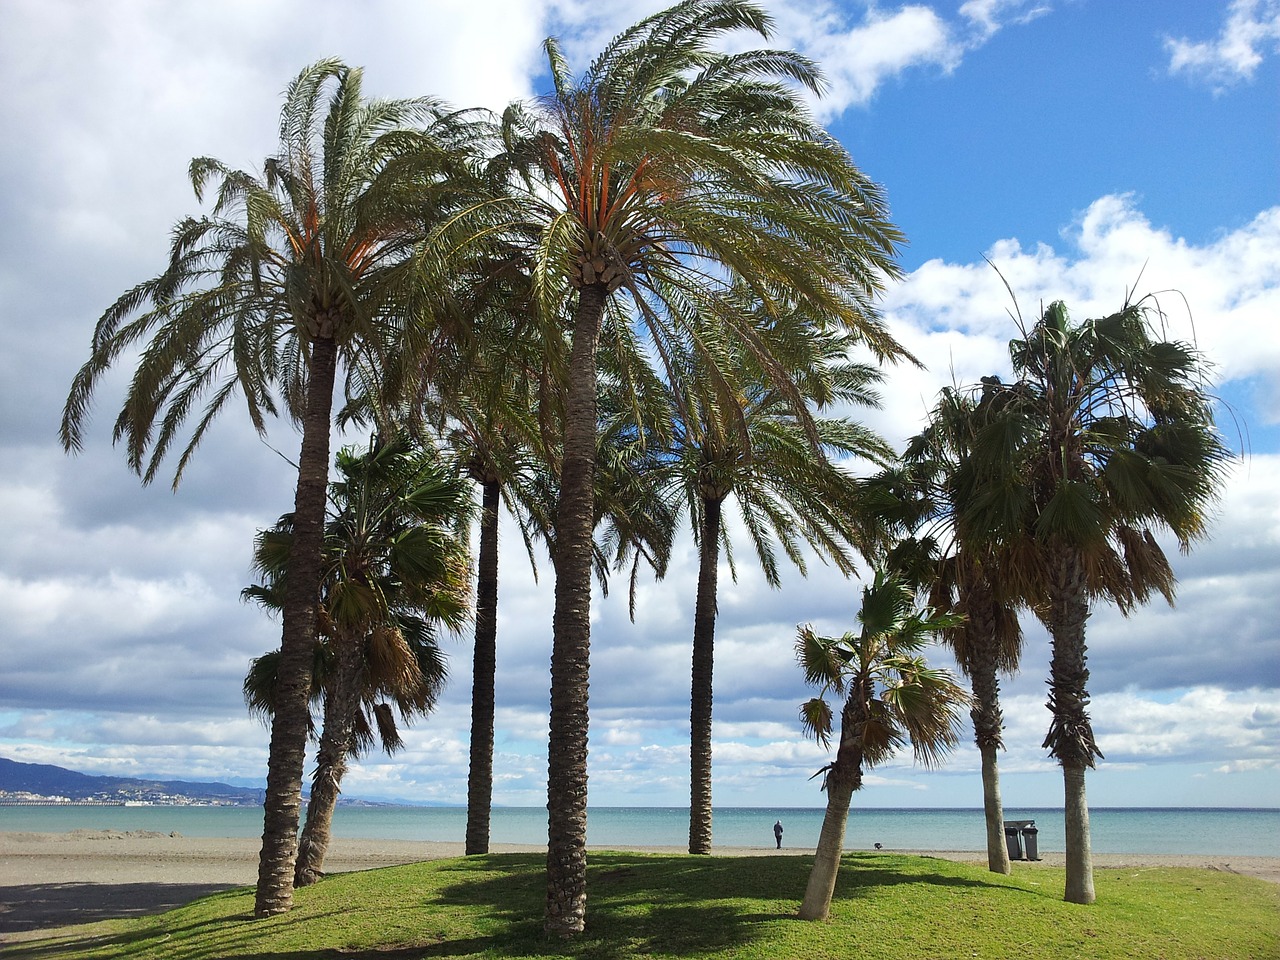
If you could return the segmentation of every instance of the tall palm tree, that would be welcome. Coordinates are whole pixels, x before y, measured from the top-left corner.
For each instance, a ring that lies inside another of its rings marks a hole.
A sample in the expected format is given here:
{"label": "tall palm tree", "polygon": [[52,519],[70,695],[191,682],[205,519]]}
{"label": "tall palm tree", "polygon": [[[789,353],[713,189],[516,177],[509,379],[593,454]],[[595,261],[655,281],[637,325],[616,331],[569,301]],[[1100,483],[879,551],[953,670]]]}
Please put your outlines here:
{"label": "tall palm tree", "polygon": [[[347,447],[337,457],[339,480],[332,485],[333,512],[327,524],[318,620],[332,667],[322,688],[324,717],[312,787],[295,870],[295,886],[307,885],[319,878],[330,835],[331,821],[347,759],[358,748],[362,700],[370,693],[372,677],[402,672],[393,685],[420,713],[429,710],[443,680],[442,668],[423,676],[414,649],[414,636],[438,622],[455,629],[461,626],[469,602],[467,549],[457,533],[470,510],[462,482],[443,468],[433,450],[411,447],[397,439],[373,442],[364,454]],[[287,583],[289,555],[293,547],[292,517],[285,517],[274,529],[260,534],[254,560],[269,586],[250,590],[257,598],[277,596],[281,579]],[[424,636],[415,641],[420,650]]]}
{"label": "tall palm tree", "polygon": [[971,684],[973,697],[970,715],[980,756],[988,867],[993,872],[1009,875],[1011,868],[1003,827],[1004,818],[999,779],[998,752],[1003,749],[1003,717],[999,697],[999,673],[1013,674],[1018,667],[1024,640],[1017,614],[1018,607],[1035,599],[1010,596],[1010,588],[1021,580],[1013,570],[1026,559],[1017,555],[1016,544],[964,543],[956,534],[956,517],[965,508],[957,479],[965,474],[980,416],[974,400],[962,391],[945,389],[933,410],[925,430],[909,441],[903,455],[904,465],[867,482],[896,503],[893,511],[902,540],[891,552],[888,567],[901,571],[923,568],[925,574],[914,578],[937,610],[963,614],[963,621],[942,635]]}
{"label": "tall palm tree", "polygon": [[[689,853],[710,854],[712,837],[712,733],[714,646],[720,549],[723,545],[731,574],[737,579],[731,542],[723,520],[724,505],[735,502],[768,584],[776,589],[781,582],[775,541],[803,575],[808,572],[803,547],[807,546],[846,574],[854,572],[853,547],[861,551],[874,539],[855,478],[831,458],[857,458],[883,463],[892,457],[892,451],[882,439],[846,418],[813,419],[816,445],[789,401],[761,370],[742,357],[732,391],[717,395],[707,389],[711,378],[689,377],[694,394],[678,405],[688,413],[676,432],[671,465],[693,521],[699,556],[693,635],[690,714],[691,744]],[[846,361],[844,337],[820,337],[817,350],[805,351],[801,367],[787,373],[820,410],[834,403],[876,406],[879,400],[869,387],[881,378],[878,368]]]}
{"label": "tall palm tree", "polygon": [[820,636],[809,625],[800,629],[795,650],[808,682],[821,688],[822,694],[801,705],[801,720],[806,731],[827,746],[834,731],[835,715],[825,696],[829,691],[842,699],[837,757],[823,769],[827,804],[815,858],[799,913],[800,919],[813,920],[827,918],[839,868],[852,793],[861,788],[864,771],[888,760],[909,741],[917,762],[934,766],[958,741],[959,710],[969,699],[947,671],[929,668],[920,652],[935,633],[956,625],[957,617],[916,608],[913,586],[904,581],[878,571],[872,583],[864,588],[858,618],[860,629],[837,638]]}
{"label": "tall palm tree", "polygon": [[[586,902],[586,828],[589,647],[598,342],[608,301],[624,293],[655,352],[714,296],[717,276],[737,277],[758,294],[789,287],[832,325],[850,327],[882,357],[898,349],[877,319],[871,302],[887,277],[896,276],[895,247],[902,237],[888,221],[881,191],[858,170],[841,146],[810,118],[796,85],[817,93],[822,83],[813,64],[793,52],[770,50],[717,54],[713,43],[739,28],[768,38],[772,21],[758,6],[745,0],[686,0],[618,34],[581,76],[574,77],[554,38],[545,43],[553,92],[535,105],[508,108],[504,130],[510,153],[520,159],[528,185],[527,217],[538,225],[534,285],[540,316],[558,317],[568,288],[577,291],[572,313],[557,517],[556,576],[548,769],[548,889],[545,925],[551,935],[571,936],[584,929]],[[752,321],[722,312],[716,318],[769,364]]]}
{"label": "tall palm tree", "polygon": [[[75,376],[64,410],[60,434],[66,450],[79,449],[92,395],[107,369],[140,345],[141,353],[113,434],[126,442],[129,465],[149,483],[192,415],[197,418],[176,466],[174,485],[218,414],[239,391],[259,433],[281,404],[302,433],[294,507],[294,544],[282,625],[281,680],[271,739],[255,914],[269,917],[291,906],[328,470],[333,391],[344,366],[348,393],[375,387],[387,345],[430,326],[408,321],[416,291],[434,287],[425,270],[444,270],[442,251],[457,251],[474,228],[468,219],[442,217],[468,179],[461,160],[479,139],[471,122],[432,100],[364,100],[361,71],[329,58],[308,66],[289,85],[281,115],[279,148],[256,175],[205,157],[191,162],[190,178],[198,200],[213,193],[211,213],[177,223],[167,269],[123,294],[99,319],[90,358]],[[444,242],[423,242],[443,230],[450,231]]]}
{"label": "tall palm tree", "polygon": [[1205,362],[1189,344],[1162,340],[1148,315],[1159,306],[1145,297],[1106,317],[1073,325],[1062,302],[1052,303],[1029,331],[1009,344],[1015,382],[1007,385],[990,376],[975,391],[991,417],[975,438],[960,534],[973,542],[1028,543],[1017,571],[1028,581],[1018,592],[1045,598],[1036,611],[1049,629],[1052,647],[1049,707],[1053,717],[1044,745],[1063,768],[1066,842],[1066,901],[1089,904],[1094,898],[1085,775],[1100,754],[1088,712],[1086,625],[1094,599],[1111,599],[1127,614],[1157,591],[1172,603],[1176,578],[1152,530],[1167,529],[1184,551],[1207,533],[1208,511],[1220,492],[1230,454],[1215,426]]}
{"label": "tall palm tree", "polygon": [[536,420],[536,395],[543,376],[536,366],[537,344],[528,344],[519,325],[506,322],[490,308],[484,317],[491,336],[477,343],[466,356],[458,355],[442,377],[442,364],[437,362],[434,376],[421,380],[425,388],[412,402],[413,411],[431,424],[468,477],[479,486],[480,496],[472,682],[470,747],[465,851],[467,855],[488,853],[492,799],[499,572],[499,521],[503,501],[520,522],[527,552],[537,574],[531,530],[523,518],[530,513],[531,486],[541,468],[540,437]]}

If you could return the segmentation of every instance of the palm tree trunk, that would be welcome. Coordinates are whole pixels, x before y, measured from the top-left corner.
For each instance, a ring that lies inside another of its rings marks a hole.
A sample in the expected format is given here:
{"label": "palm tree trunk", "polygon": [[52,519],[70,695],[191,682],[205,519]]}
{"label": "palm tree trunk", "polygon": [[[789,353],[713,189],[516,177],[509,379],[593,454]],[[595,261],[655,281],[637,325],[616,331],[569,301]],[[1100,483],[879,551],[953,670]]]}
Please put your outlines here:
{"label": "palm tree trunk", "polygon": [[332,399],[337,363],[337,345],[331,337],[313,339],[294,511],[294,534],[288,567],[276,699],[271,732],[264,810],[264,828],[255,903],[255,917],[266,917],[289,911],[291,905],[309,713],[309,702],[328,477]]}
{"label": "palm tree trunk", "polygon": [[349,636],[344,633],[337,641],[335,676],[325,703],[323,726],[305,821],[300,839],[294,879],[295,887],[310,885],[321,878],[324,859],[331,839],[331,824],[353,742],[353,732],[363,684],[361,675],[364,661],[363,640],[359,635]]}
{"label": "palm tree trunk", "polygon": [[1012,873],[1007,844],[1003,830],[1003,812],[998,772],[997,749],[994,745],[980,746],[981,766],[981,776],[984,794],[984,811],[989,871],[1007,875]]}
{"label": "palm tree trunk", "polygon": [[1003,830],[1003,812],[1000,792],[997,755],[1001,748],[1003,723],[999,700],[997,619],[994,598],[988,585],[980,583],[967,588],[964,607],[968,620],[966,630],[968,665],[974,699],[970,715],[973,722],[975,741],[980,753],[988,863],[990,871],[1006,875],[1012,871]]}
{"label": "palm tree trunk", "polygon": [[842,714],[840,746],[836,758],[828,772],[825,785],[827,804],[814,861],[798,915],[801,920],[825,920],[829,914],[842,856],[852,795],[862,786],[862,754],[857,745],[860,737],[861,718],[855,716],[855,693],[849,696]]}
{"label": "palm tree trunk", "polygon": [[1065,859],[1066,873],[1064,900],[1071,903],[1088,904],[1095,902],[1092,865],[1089,819],[1085,785],[1085,767],[1063,764],[1064,790],[1064,810],[1066,853]]}
{"label": "palm tree trunk", "polygon": [[497,480],[485,480],[482,485],[482,504],[479,546],[471,718],[470,761],[468,784],[468,808],[465,847],[466,855],[487,853],[489,849],[493,770],[496,656],[496,624],[498,577],[498,533],[501,486]]}
{"label": "palm tree trunk", "polygon": [[689,854],[710,854],[712,839],[712,734],[714,638],[717,609],[717,585],[719,546],[722,500],[710,497],[702,497],[703,519],[700,541],[699,571],[694,621],[691,694],[691,752]]}
{"label": "palm tree trunk", "polygon": [[1085,771],[1094,765],[1094,756],[1102,756],[1096,744],[1088,712],[1086,627],[1089,611],[1083,562],[1077,550],[1068,547],[1057,550],[1050,573],[1049,619],[1052,649],[1049,707],[1054,717],[1044,743],[1062,766],[1064,775],[1065,851],[1066,878],[1064,899],[1069,902],[1085,904],[1094,902],[1091,849],[1085,789]]}
{"label": "palm tree trunk", "polygon": [[594,284],[581,288],[575,319],[565,408],[564,445],[557,510],[555,562],[556,577],[552,650],[548,761],[548,828],[547,893],[544,926],[547,934],[566,937],[581,933],[585,927],[586,897],[587,755],[592,541],[597,420],[596,347],[607,294],[605,286]]}
{"label": "palm tree trunk", "polygon": [[848,785],[836,786],[829,782],[827,788],[827,805],[813,864],[798,915],[801,920],[823,920],[828,918],[844,846],[848,816],[854,789]]}

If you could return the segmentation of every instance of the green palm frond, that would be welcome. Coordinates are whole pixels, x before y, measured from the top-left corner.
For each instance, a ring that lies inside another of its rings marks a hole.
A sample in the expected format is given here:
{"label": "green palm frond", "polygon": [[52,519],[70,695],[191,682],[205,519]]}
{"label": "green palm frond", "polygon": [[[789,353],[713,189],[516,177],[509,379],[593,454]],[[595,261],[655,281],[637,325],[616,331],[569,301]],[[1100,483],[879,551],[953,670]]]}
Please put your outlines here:
{"label": "green palm frond", "polygon": [[[912,586],[901,578],[878,571],[871,584],[865,586],[859,616],[860,630],[837,638],[820,636],[809,625],[799,629],[795,652],[809,683],[845,696],[840,733],[841,751],[831,767],[850,782],[861,783],[862,770],[885,762],[910,742],[918,762],[934,766],[958,743],[959,711],[970,703],[968,695],[947,671],[929,667],[919,652],[926,642],[964,622],[962,617],[918,608]],[[826,746],[832,720],[828,710],[825,729],[809,718],[818,710],[815,699],[801,708],[806,733],[826,732],[818,738]],[[857,771],[843,769],[853,762]]]}

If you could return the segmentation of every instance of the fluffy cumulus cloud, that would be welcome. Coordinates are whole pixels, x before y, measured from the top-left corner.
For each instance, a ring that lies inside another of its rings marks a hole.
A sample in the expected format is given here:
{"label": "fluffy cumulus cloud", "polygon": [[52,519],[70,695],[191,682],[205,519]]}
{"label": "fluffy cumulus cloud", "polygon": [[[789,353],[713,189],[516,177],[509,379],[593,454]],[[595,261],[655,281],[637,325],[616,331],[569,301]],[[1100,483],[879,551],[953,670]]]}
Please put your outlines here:
{"label": "fluffy cumulus cloud", "polygon": [[1171,74],[1184,75],[1209,84],[1220,92],[1234,84],[1251,79],[1265,58],[1280,52],[1280,0],[1232,0],[1227,9],[1225,20],[1218,35],[1208,40],[1167,37],[1164,45],[1169,56],[1168,69]]}
{"label": "fluffy cumulus cloud", "polygon": [[1108,195],[1095,200],[1064,230],[1060,248],[1041,241],[1027,246],[1015,237],[997,241],[986,252],[984,261],[972,263],[926,262],[887,295],[886,311],[900,339],[928,367],[925,371],[897,368],[891,374],[888,392],[895,397],[892,421],[884,425],[888,437],[906,437],[941,387],[949,382],[972,383],[985,374],[1008,374],[1007,341],[1017,335],[1019,324],[1030,325],[1049,301],[1063,300],[1077,319],[1109,315],[1129,300],[1151,295],[1152,320],[1170,337],[1193,343],[1212,365],[1216,381],[1260,394],[1255,408],[1261,416],[1276,417],[1280,372],[1280,341],[1272,334],[1275,316],[1280,315],[1280,206],[1265,210],[1239,229],[1223,232],[1206,244],[1194,244],[1147,219],[1135,194]]}
{"label": "fluffy cumulus cloud", "polygon": [[[919,68],[946,74],[958,68],[967,53],[978,48],[1006,25],[1027,23],[1048,11],[1049,6],[1022,0],[970,0],[952,17],[937,4],[911,3],[886,7],[873,2],[842,3],[778,0],[763,5],[775,22],[775,35],[768,45],[795,48],[820,64],[827,81],[826,95],[814,106],[823,118],[832,119],[851,107],[867,105],[884,83],[897,81],[905,72]],[[548,10],[552,32],[561,38],[572,62],[582,63],[607,43],[620,26],[667,6],[660,0],[622,3],[618,0],[554,0]],[[735,37],[729,43],[748,43],[746,37]]]}
{"label": "fluffy cumulus cloud", "polygon": [[821,63],[830,87],[816,109],[828,120],[853,107],[867,106],[884,83],[896,81],[909,70],[922,69],[945,74],[957,69],[966,55],[984,44],[1007,23],[1025,23],[1048,11],[1046,6],[1021,0],[973,0],[960,6],[958,18],[950,18],[935,5],[917,3],[885,8],[877,4],[794,3],[789,0],[772,8],[778,21],[780,38]]}

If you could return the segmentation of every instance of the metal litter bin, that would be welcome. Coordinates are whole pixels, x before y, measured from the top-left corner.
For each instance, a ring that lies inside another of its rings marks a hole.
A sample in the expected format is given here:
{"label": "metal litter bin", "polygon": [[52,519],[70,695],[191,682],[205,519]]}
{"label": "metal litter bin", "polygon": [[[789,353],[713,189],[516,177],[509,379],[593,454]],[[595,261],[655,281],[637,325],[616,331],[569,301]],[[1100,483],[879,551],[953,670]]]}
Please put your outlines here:
{"label": "metal litter bin", "polygon": [[1005,822],[1004,829],[1009,860],[1024,860],[1021,834],[1022,834],[1020,822]]}
{"label": "metal litter bin", "polygon": [[1038,842],[1037,838],[1038,832],[1033,820],[1031,823],[1023,827],[1021,833],[1025,849],[1026,859],[1029,861],[1037,861],[1041,859],[1038,855]]}

